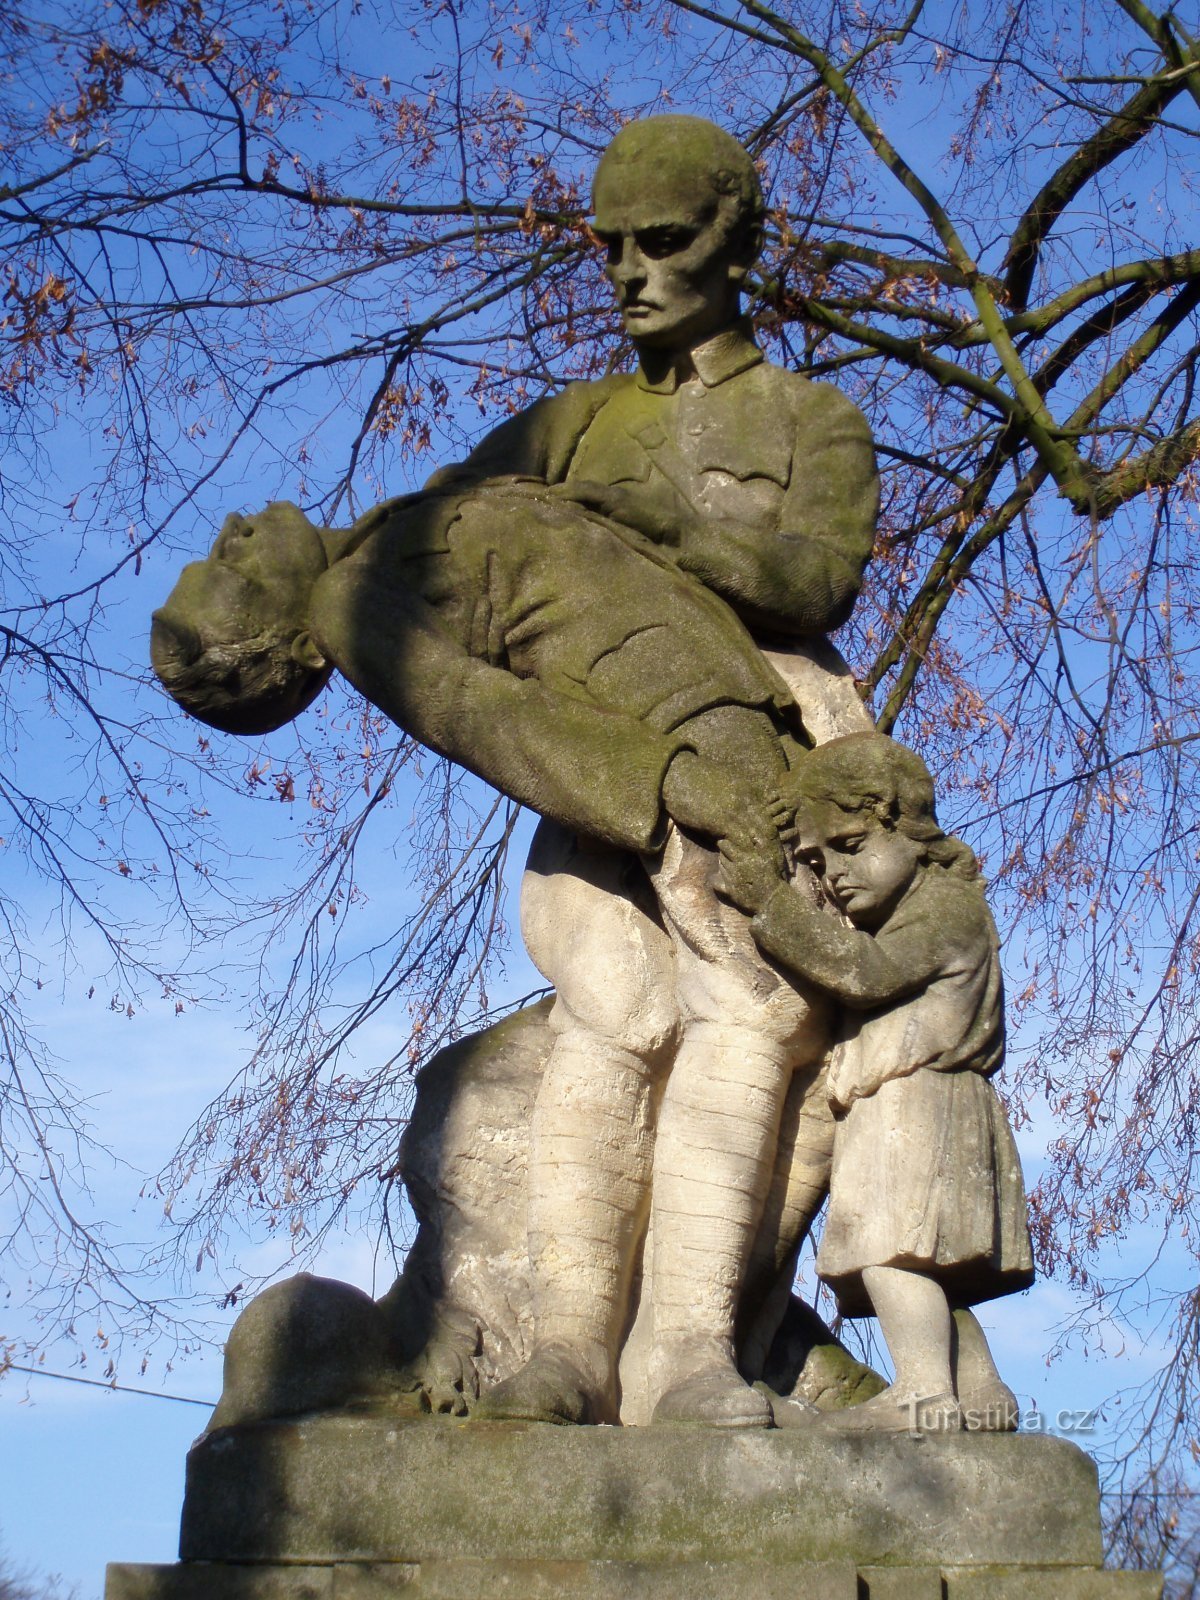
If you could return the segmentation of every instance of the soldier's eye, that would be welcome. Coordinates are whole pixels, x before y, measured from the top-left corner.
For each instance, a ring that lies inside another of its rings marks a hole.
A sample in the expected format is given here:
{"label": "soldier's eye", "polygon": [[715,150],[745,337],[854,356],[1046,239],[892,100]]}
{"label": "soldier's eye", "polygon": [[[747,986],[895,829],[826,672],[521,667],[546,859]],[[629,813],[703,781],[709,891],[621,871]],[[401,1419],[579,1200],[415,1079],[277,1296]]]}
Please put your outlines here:
{"label": "soldier's eye", "polygon": [[638,242],[645,255],[653,259],[660,259],[687,247],[694,235],[686,229],[673,227],[650,230],[638,237]]}

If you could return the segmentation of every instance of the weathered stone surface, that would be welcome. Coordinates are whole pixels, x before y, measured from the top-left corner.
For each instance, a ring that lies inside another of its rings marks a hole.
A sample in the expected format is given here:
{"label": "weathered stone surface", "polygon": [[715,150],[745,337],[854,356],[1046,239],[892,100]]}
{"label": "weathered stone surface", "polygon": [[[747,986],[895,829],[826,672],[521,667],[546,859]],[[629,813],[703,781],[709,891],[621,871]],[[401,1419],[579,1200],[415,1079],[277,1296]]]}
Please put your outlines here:
{"label": "weathered stone surface", "polygon": [[733,1562],[510,1561],[464,1558],[416,1563],[362,1563],[321,1566],[245,1566],[204,1562],[164,1566],[111,1565],[105,1600],[395,1600],[485,1600],[507,1595],[516,1600],[751,1600],[1161,1600],[1161,1576],[1065,1567],[960,1568],[855,1566],[851,1563]]}
{"label": "weathered stone surface", "polygon": [[1091,1461],[1071,1444],[1046,1437],[960,1435],[930,1438],[832,1435],[819,1427],[780,1432],[727,1432],[686,1428],[598,1429],[341,1416],[228,1429],[202,1439],[189,1458],[181,1547],[184,1559],[317,1562],[475,1558],[525,1560],[674,1560],[857,1561],[863,1564],[1100,1564],[1097,1474]]}
{"label": "weathered stone surface", "polygon": [[1006,1568],[946,1570],[945,1575],[947,1600],[1162,1600],[1163,1575],[1146,1572],[1085,1571],[1045,1567],[1013,1567]]}
{"label": "weathered stone surface", "polygon": [[464,1559],[413,1564],[361,1564],[318,1567],[254,1567],[201,1563],[172,1566],[110,1566],[105,1600],[391,1600],[398,1595],[413,1600],[492,1600],[492,1596],[511,1596],[515,1600],[749,1600],[858,1600],[860,1589],[852,1563],[809,1564],[749,1562],[512,1562]]}
{"label": "weathered stone surface", "polygon": [[[426,1600],[489,1600],[492,1595],[510,1595],[515,1600],[683,1600],[733,1600],[734,1596],[769,1600],[857,1600],[856,1574],[852,1563],[808,1564],[750,1562],[546,1562],[542,1563],[457,1561],[422,1564],[414,1595]],[[389,1590],[363,1588],[361,1600],[383,1600]],[[358,1590],[346,1590],[346,1600],[359,1600]],[[335,1600],[342,1600],[341,1592],[334,1588]]]}
{"label": "weathered stone surface", "polygon": [[208,1425],[209,1429],[330,1408],[352,1401],[365,1403],[393,1395],[398,1381],[390,1347],[388,1319],[369,1295],[351,1285],[302,1273],[275,1285],[254,1298],[238,1318],[225,1347],[222,1395]]}
{"label": "weathered stone surface", "polygon": [[[332,1600],[334,1567],[252,1567],[200,1562],[172,1565],[112,1563],[108,1566],[104,1600]],[[398,1575],[408,1572],[415,1575],[416,1568],[397,1568]]]}
{"label": "weathered stone surface", "polygon": [[412,1115],[401,1140],[398,1166],[419,1227],[400,1278],[379,1304],[392,1327],[399,1360],[420,1365],[419,1374],[434,1409],[455,1410],[484,1383],[509,1375],[526,1359],[532,1331],[527,1234],[530,1116],[553,1040],[548,1021],[552,1000],[544,1000],[440,1051],[419,1071]]}
{"label": "weathered stone surface", "polygon": [[[400,1278],[378,1304],[391,1329],[395,1351],[436,1411],[462,1412],[482,1385],[493,1384],[515,1372],[527,1357],[534,1333],[527,1239],[530,1117],[553,1042],[548,998],[440,1051],[417,1075],[414,1108],[400,1145],[398,1167],[419,1224]],[[795,1394],[830,1409],[870,1397],[883,1382],[837,1341],[814,1311],[794,1296],[786,1306],[767,1359],[766,1380],[778,1394]],[[631,1405],[632,1391],[644,1375],[637,1360],[622,1359],[623,1420],[647,1421],[650,1407]]]}
{"label": "weathered stone surface", "polygon": [[941,1568],[925,1567],[893,1568],[872,1566],[860,1569],[858,1575],[859,1587],[857,1600],[945,1600]]}

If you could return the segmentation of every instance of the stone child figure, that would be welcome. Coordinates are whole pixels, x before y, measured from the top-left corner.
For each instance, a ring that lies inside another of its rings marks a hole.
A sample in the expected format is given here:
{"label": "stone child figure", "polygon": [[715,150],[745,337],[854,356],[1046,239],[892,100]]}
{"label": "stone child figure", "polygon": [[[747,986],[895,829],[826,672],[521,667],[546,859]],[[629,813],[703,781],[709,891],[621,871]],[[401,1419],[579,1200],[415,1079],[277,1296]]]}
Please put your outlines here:
{"label": "stone child figure", "polygon": [[828,1091],[837,1120],[829,1211],[817,1261],[818,1274],[835,1289],[844,1315],[876,1314],[896,1368],[890,1389],[833,1421],[839,1428],[925,1428],[1002,1425],[1011,1403],[973,1317],[954,1370],[952,1309],[1028,1287],[1033,1276],[1021,1167],[1006,1115],[991,1083],[1004,1052],[1003,998],[997,937],[974,854],[962,841],[946,836],[936,824],[932,779],[917,755],[882,735],[866,734],[830,741],[804,757],[792,779],[798,848],[850,925],[839,926],[734,844],[722,846],[725,889],[747,911],[762,949],[840,1002],[845,1012],[829,1070]]}

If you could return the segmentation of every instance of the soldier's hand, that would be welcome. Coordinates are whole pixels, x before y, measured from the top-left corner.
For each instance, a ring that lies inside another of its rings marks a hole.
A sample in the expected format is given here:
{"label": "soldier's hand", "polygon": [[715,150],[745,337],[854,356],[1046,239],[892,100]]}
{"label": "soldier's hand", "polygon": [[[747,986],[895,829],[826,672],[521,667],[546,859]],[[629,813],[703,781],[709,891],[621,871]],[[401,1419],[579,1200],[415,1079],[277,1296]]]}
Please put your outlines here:
{"label": "soldier's hand", "polygon": [[668,495],[652,494],[641,484],[606,484],[590,480],[555,485],[549,492],[557,497],[570,500],[644,535],[657,544],[672,546],[679,545],[689,508],[685,507],[680,496],[673,492]]}
{"label": "soldier's hand", "polygon": [[750,843],[744,839],[729,837],[719,844],[720,866],[714,885],[718,893],[750,916],[762,909],[766,902],[785,879],[775,850]]}

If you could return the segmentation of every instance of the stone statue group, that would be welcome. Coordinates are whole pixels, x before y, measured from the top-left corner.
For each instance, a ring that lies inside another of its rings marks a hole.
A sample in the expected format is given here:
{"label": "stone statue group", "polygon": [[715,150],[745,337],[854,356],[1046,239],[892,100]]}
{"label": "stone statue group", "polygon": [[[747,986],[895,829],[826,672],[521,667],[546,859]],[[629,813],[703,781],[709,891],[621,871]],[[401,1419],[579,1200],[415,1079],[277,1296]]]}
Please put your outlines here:
{"label": "stone statue group", "polygon": [[[441,1407],[439,1341],[458,1339],[454,1388],[473,1417],[576,1423],[651,1422],[921,1430],[1015,1426],[1015,1407],[968,1307],[1031,1282],[1032,1263],[1019,1158],[992,1079],[1004,1056],[1004,1016],[997,938],[972,850],[938,828],[931,777],[918,755],[876,732],[826,634],[850,616],[871,550],[879,492],[868,424],[841,391],[765,362],[739,312],[743,285],[761,247],[764,202],[753,160],[728,134],[702,119],[663,115],[628,125],[610,144],[595,175],[593,224],[639,369],[566,389],[514,417],[419,492],[385,502],[345,530],[315,527],[291,504],[228,518],[208,558],[187,567],[154,622],[151,653],[160,679],[185,710],[230,733],[260,734],[300,714],[336,669],[409,733],[541,815],[522,891],[522,934],[554,992],[553,1011],[528,1022],[538,1073],[519,1127],[460,1132],[462,1151],[501,1171],[495,1148],[519,1149],[512,1298],[520,1330],[503,1361],[480,1358],[502,1313],[432,1319],[393,1361],[393,1391]],[[846,1316],[877,1316],[896,1374],[867,1402],[823,1414],[754,1380],[784,1312],[798,1250],[828,1196],[816,1267]],[[276,1410],[362,1400],[352,1376],[332,1388],[255,1326],[254,1304],[229,1355],[308,1373],[274,1388]],[[217,1423],[246,1415],[226,1393]]]}

